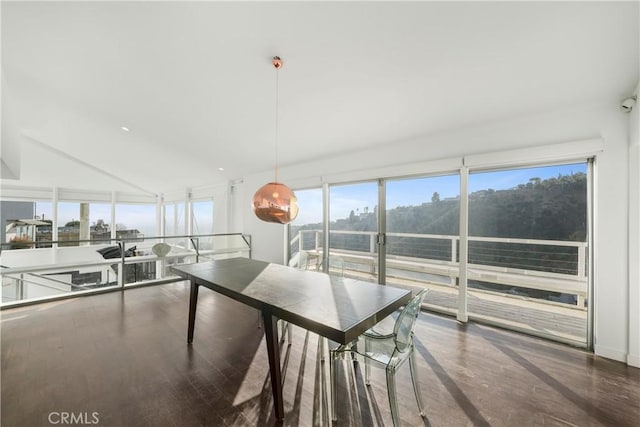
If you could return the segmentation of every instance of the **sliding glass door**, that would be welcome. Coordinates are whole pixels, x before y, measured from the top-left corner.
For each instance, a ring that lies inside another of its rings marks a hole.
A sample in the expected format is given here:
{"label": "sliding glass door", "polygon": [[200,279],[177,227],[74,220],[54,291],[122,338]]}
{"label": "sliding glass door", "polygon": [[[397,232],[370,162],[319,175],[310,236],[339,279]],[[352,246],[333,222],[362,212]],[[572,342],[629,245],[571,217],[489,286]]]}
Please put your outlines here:
{"label": "sliding glass door", "polygon": [[432,289],[424,303],[443,312],[456,313],[458,296],[457,278],[458,274],[458,240],[460,199],[459,195],[460,185],[459,175],[452,175],[390,180],[386,181],[385,192],[386,198],[386,242],[385,283],[396,286],[419,288],[427,287]]}
{"label": "sliding glass door", "polygon": [[581,163],[477,172],[469,174],[469,223],[468,312],[471,317],[538,335],[551,336],[557,339],[586,344],[587,337],[588,271],[588,181],[588,163]]}
{"label": "sliding glass door", "polygon": [[329,187],[329,257],[335,260],[343,265],[344,276],[377,283],[379,267],[378,262],[378,180],[359,183],[340,185],[333,185]]}

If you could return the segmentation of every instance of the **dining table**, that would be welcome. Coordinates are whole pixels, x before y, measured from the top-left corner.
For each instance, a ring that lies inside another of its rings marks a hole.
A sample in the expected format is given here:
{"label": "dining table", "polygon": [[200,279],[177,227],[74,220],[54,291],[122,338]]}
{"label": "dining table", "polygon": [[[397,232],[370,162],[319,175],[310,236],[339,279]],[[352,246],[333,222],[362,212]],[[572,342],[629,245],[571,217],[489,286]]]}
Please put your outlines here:
{"label": "dining table", "polygon": [[193,340],[199,287],[204,287],[259,310],[262,317],[268,357],[275,415],[277,420],[285,419],[279,341],[277,323],[279,319],[307,330],[340,344],[350,343],[387,316],[408,302],[411,297],[411,291],[385,285],[313,271],[294,268],[274,263],[241,257],[236,257],[205,262],[186,264],[171,267],[173,271],[190,281],[190,290],[187,341],[192,346]]}

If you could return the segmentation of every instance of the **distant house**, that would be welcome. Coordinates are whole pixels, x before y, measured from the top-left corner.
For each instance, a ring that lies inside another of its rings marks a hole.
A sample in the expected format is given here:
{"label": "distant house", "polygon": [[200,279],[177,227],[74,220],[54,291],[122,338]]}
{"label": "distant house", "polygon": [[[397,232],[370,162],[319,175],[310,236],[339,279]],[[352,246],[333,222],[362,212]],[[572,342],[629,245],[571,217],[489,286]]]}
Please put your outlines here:
{"label": "distant house", "polygon": [[0,224],[3,224],[0,228],[0,242],[4,243],[8,241],[6,238],[6,227],[10,221],[15,218],[34,218],[35,210],[35,203],[31,202],[13,201],[9,200],[7,201],[3,200],[0,204]]}
{"label": "distant house", "polygon": [[36,241],[37,228],[40,226],[47,226],[50,224],[44,221],[29,219],[12,219],[7,221],[5,229],[5,242],[10,243],[14,243],[23,247],[29,247],[29,243]]}

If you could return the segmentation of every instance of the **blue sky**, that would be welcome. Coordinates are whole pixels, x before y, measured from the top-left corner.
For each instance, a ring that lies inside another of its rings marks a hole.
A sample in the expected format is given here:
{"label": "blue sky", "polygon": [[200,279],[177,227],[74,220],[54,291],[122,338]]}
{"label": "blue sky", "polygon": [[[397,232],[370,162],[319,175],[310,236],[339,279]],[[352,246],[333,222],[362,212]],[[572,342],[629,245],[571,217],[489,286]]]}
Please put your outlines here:
{"label": "blue sky", "polygon": [[[459,196],[459,179],[458,175],[392,180],[387,180],[387,209],[399,206],[414,206],[430,201],[434,192],[438,192],[441,199]],[[470,193],[485,189],[501,190],[515,187],[519,184],[526,183],[532,178],[546,179],[560,175],[569,175],[580,172],[586,173],[587,168],[586,163],[485,172],[470,173],[469,188]],[[352,209],[355,213],[363,212],[366,206],[371,212],[377,203],[377,182],[366,182],[362,183],[330,186],[330,195],[331,220],[348,217]],[[296,191],[301,211],[293,224],[303,224],[320,222],[322,217],[322,194],[320,189]]]}

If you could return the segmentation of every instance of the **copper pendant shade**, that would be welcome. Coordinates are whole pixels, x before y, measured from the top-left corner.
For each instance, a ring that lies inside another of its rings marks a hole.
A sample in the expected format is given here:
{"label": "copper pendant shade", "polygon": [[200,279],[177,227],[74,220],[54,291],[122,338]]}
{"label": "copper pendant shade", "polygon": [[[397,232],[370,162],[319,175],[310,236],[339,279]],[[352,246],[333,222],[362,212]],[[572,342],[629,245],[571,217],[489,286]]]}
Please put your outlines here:
{"label": "copper pendant shade", "polygon": [[276,148],[275,181],[267,184],[259,188],[254,195],[252,206],[253,211],[260,220],[267,222],[286,224],[292,221],[296,218],[299,209],[296,196],[290,188],[283,184],[278,182],[277,146],[278,142],[278,98],[277,71],[282,67],[283,63],[281,59],[277,56],[273,58],[272,64],[276,70]]}
{"label": "copper pendant shade", "polygon": [[293,191],[284,184],[276,182],[271,182],[258,189],[254,195],[252,207],[255,214],[261,221],[285,224],[294,220],[298,213],[298,206],[297,199]]}

